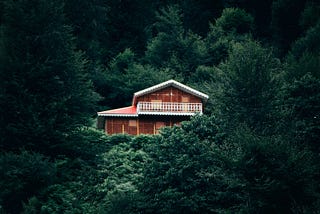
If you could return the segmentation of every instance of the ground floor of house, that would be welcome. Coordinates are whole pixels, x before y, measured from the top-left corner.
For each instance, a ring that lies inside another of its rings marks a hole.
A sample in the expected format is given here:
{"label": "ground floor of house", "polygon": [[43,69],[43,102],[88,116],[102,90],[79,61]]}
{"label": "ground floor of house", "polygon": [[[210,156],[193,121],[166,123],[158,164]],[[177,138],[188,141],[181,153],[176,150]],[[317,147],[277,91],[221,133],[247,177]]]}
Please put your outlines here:
{"label": "ground floor of house", "polygon": [[111,134],[126,133],[131,135],[148,134],[158,134],[161,127],[179,125],[183,121],[189,120],[191,116],[161,116],[139,115],[139,117],[99,117],[97,125],[99,129],[103,129],[107,134]]}

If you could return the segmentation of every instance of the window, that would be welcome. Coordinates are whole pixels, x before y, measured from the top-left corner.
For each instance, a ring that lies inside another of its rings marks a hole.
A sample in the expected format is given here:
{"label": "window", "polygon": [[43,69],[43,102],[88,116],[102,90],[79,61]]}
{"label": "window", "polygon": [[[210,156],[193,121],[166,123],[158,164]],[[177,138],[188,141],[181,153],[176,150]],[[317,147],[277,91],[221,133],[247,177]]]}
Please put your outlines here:
{"label": "window", "polygon": [[137,125],[137,121],[135,120],[129,120],[129,126],[134,127],[138,126]]}
{"label": "window", "polygon": [[182,98],[181,102],[186,103],[190,102],[190,100],[188,96],[182,96]]}

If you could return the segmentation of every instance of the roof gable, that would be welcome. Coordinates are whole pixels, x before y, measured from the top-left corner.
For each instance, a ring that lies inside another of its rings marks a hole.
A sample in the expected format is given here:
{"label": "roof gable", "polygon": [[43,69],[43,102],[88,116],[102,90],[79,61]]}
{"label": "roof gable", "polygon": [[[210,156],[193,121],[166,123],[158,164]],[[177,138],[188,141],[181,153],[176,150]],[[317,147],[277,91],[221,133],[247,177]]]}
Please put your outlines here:
{"label": "roof gable", "polygon": [[209,96],[203,93],[185,85],[176,81],[171,79],[167,81],[153,86],[134,93],[133,102],[132,101],[133,105],[134,105],[136,101],[136,98],[154,92],[171,86],[179,89],[187,93],[191,94],[200,98],[205,101],[209,98]]}

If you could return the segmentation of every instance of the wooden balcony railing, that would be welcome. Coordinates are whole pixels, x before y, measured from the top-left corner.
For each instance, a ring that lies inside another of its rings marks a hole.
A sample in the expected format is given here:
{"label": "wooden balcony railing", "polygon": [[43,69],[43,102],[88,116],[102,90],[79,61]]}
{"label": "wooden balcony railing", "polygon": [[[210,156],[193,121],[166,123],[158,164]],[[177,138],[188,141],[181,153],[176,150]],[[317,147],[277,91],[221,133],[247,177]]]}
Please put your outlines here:
{"label": "wooden balcony railing", "polygon": [[138,114],[182,114],[191,115],[197,113],[202,113],[202,103],[187,103],[167,102],[139,102],[137,105],[137,110]]}

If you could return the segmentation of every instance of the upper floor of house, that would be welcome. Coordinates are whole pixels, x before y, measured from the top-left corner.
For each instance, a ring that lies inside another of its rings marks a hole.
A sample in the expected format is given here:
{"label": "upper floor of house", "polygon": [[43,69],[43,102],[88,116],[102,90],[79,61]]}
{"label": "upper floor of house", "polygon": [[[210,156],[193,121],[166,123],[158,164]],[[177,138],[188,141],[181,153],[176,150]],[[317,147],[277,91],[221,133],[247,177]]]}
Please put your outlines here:
{"label": "upper floor of house", "polygon": [[208,100],[209,96],[201,92],[174,80],[169,80],[164,82],[134,93],[132,102],[132,106],[123,108],[106,111],[97,113],[100,116],[119,116],[127,114],[127,116],[150,115],[174,115],[189,116],[193,115],[197,113],[202,114],[204,107],[204,103]]}
{"label": "upper floor of house", "polygon": [[134,94],[133,101],[132,105],[137,107],[137,114],[153,114],[176,115],[191,115],[195,113],[203,113],[204,103],[208,100],[208,95],[191,88],[178,82],[173,80],[170,80],[140,91],[139,91]]}

